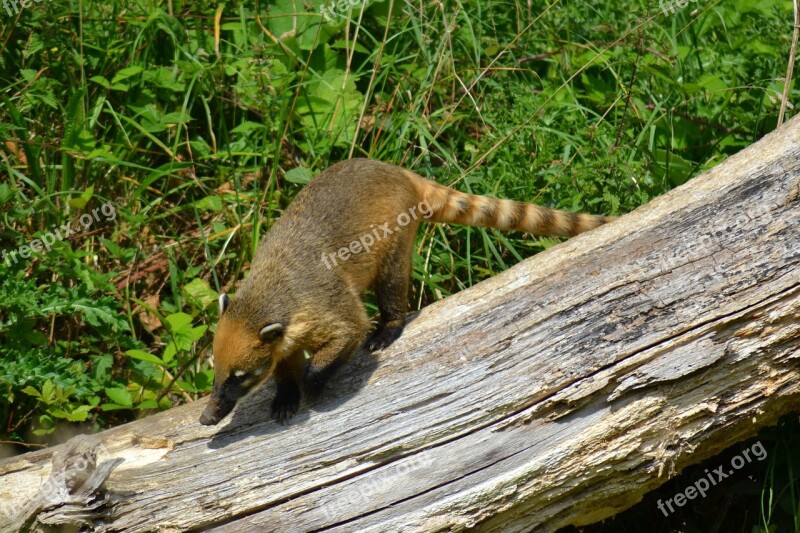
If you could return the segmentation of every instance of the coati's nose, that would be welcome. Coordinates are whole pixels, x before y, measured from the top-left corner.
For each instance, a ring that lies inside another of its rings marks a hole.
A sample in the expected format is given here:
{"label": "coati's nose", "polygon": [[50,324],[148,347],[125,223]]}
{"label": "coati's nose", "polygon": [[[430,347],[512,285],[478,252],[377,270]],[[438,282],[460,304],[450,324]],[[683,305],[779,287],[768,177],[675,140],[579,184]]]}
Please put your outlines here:
{"label": "coati's nose", "polygon": [[198,421],[203,425],[216,425],[226,416],[231,409],[226,410],[222,409],[216,395],[212,394],[209,398],[208,403],[201,415]]}
{"label": "coati's nose", "polygon": [[203,425],[214,425],[218,424],[221,419],[220,417],[214,415],[211,403],[205,409],[199,418],[199,422]]}
{"label": "coati's nose", "polygon": [[224,384],[220,391],[215,391],[209,396],[208,403],[199,420],[202,425],[215,425],[228,415],[234,408],[237,402],[238,398],[242,396],[242,391],[240,387]]}

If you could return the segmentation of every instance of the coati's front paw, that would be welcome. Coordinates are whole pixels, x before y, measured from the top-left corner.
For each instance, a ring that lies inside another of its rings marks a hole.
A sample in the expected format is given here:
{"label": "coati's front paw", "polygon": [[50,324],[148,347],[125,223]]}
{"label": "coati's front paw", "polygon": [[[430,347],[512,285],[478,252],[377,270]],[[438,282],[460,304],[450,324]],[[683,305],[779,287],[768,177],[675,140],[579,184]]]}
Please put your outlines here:
{"label": "coati's front paw", "polygon": [[299,388],[295,383],[290,382],[278,383],[276,394],[271,406],[271,415],[272,419],[280,423],[286,422],[298,411],[301,395]]}
{"label": "coati's front paw", "polygon": [[365,344],[370,351],[382,350],[392,344],[401,335],[405,325],[395,326],[380,325],[368,338]]}

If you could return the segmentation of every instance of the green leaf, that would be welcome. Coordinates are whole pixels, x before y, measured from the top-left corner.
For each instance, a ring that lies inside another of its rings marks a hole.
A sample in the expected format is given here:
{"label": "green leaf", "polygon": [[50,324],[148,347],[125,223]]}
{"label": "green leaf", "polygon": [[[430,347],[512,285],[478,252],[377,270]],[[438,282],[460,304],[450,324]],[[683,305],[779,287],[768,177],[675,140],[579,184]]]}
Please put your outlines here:
{"label": "green leaf", "polygon": [[103,411],[122,410],[131,408],[131,406],[119,405],[120,404],[110,403],[105,403],[100,406]]}
{"label": "green leaf", "polygon": [[138,74],[142,72],[144,68],[140,66],[131,66],[133,67],[128,67],[121,70],[115,75],[111,82],[113,84],[115,84]]}
{"label": "green leaf", "polygon": [[264,131],[268,129],[264,124],[251,121],[244,121],[232,130],[231,129],[232,133],[241,134],[246,135],[255,131]]}
{"label": "green leaf", "polygon": [[186,338],[187,338],[191,341],[196,341],[203,337],[208,328],[208,325],[201,325],[193,328],[186,334]]}
{"label": "green leaf", "polygon": [[193,320],[191,316],[185,313],[179,312],[167,316],[166,321],[170,331],[174,332],[179,331],[191,324],[192,320]]}
{"label": "green leaf", "polygon": [[34,69],[21,69],[19,72],[21,76],[25,81],[26,83],[31,84],[33,83],[37,75],[37,71]]}
{"label": "green leaf", "polygon": [[46,403],[51,404],[55,399],[56,387],[49,378],[42,387],[41,395],[40,399]]}
{"label": "green leaf", "polygon": [[78,422],[86,420],[91,407],[87,405],[83,405],[71,410],[67,410],[59,408],[49,409],[47,412],[56,418],[64,419],[71,422]]}
{"label": "green leaf", "polygon": [[202,309],[204,309],[217,302],[219,295],[216,291],[212,289],[207,281],[199,278],[196,278],[183,287],[184,292],[189,299],[197,302]]}
{"label": "green leaf", "polygon": [[112,312],[108,307],[96,307],[91,300],[84,298],[73,303],[72,308],[77,311],[81,312],[84,319],[90,326],[98,327],[102,324],[120,325],[120,317]]}
{"label": "green leaf", "polygon": [[675,152],[668,152],[658,148],[655,155],[659,165],[653,168],[655,174],[668,177],[673,186],[677,186],[687,182],[695,166],[693,162],[685,159]]}
{"label": "green leaf", "polygon": [[90,78],[89,79],[89,80],[100,85],[106,89],[111,89],[112,85],[111,84],[107,79],[102,76],[94,76]]}
{"label": "green leaf", "polygon": [[213,383],[213,374],[211,370],[205,370],[207,371],[198,372],[194,377],[194,384],[195,388],[199,391],[209,391]]}
{"label": "green leaf", "polygon": [[296,167],[291,169],[285,173],[285,179],[290,182],[300,184],[306,184],[310,182],[313,176],[310,170],[304,167]]}
{"label": "green leaf", "polygon": [[33,387],[29,385],[22,390],[22,392],[38,399],[42,399],[40,392]]}
{"label": "green leaf", "polygon": [[129,350],[124,353],[128,356],[132,358],[152,363],[160,366],[164,366],[165,362],[156,356],[144,351],[138,350]]}
{"label": "green leaf", "polygon": [[159,407],[158,403],[154,400],[150,399],[149,400],[145,400],[139,403],[136,407],[136,409],[140,410],[149,409],[158,409]]}
{"label": "green leaf", "polygon": [[88,417],[91,406],[87,405],[82,405],[69,412],[68,412],[65,418],[71,422],[80,422],[85,421]]}
{"label": "green leaf", "polygon": [[170,342],[165,349],[162,357],[165,364],[166,364],[173,360],[174,357],[177,353],[177,347],[175,342]]}
{"label": "green leaf", "polygon": [[117,404],[128,407],[132,407],[132,399],[131,395],[127,389],[121,388],[105,388],[105,392],[108,398]]}
{"label": "green leaf", "polygon": [[178,380],[175,384],[176,387],[181,390],[186,392],[193,393],[198,392],[194,386],[190,383],[186,381],[182,380]]}
{"label": "green leaf", "polygon": [[160,88],[176,92],[183,92],[185,89],[185,84],[180,80],[179,75],[174,72],[170,69],[165,67],[161,67],[154,69],[152,67],[143,73],[143,80]]}
{"label": "green leaf", "polygon": [[611,205],[610,213],[617,213],[620,205],[620,201],[618,197],[607,190],[603,194],[604,199]]}
{"label": "green leaf", "polygon": [[100,237],[100,240],[111,256],[117,259],[120,259],[127,262],[133,260],[136,253],[136,250],[132,248],[123,248],[111,240]]}
{"label": "green leaf", "polygon": [[6,183],[0,183],[0,205],[7,202],[16,196],[15,191],[9,187]]}
{"label": "green leaf", "polygon": [[198,209],[203,210],[217,212],[221,211],[223,206],[222,199],[218,196],[208,196],[190,204]]}
{"label": "green leaf", "polygon": [[68,202],[71,206],[77,209],[84,209],[87,204],[92,197],[94,192],[94,186],[89,186],[79,197],[70,199]]}

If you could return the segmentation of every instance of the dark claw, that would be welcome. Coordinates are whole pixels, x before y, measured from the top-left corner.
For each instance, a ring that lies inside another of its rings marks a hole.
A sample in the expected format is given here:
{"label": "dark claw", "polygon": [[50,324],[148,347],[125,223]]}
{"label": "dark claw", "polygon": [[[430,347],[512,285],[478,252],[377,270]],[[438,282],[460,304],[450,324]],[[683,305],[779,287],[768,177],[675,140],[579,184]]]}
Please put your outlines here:
{"label": "dark claw", "polygon": [[366,345],[370,351],[382,350],[390,345],[398,338],[399,338],[403,330],[403,325],[399,326],[390,326],[380,325],[370,336],[367,340]]}
{"label": "dark claw", "polygon": [[272,419],[282,424],[289,420],[298,410],[301,396],[300,390],[295,383],[289,382],[278,383],[276,394],[271,406],[271,415]]}

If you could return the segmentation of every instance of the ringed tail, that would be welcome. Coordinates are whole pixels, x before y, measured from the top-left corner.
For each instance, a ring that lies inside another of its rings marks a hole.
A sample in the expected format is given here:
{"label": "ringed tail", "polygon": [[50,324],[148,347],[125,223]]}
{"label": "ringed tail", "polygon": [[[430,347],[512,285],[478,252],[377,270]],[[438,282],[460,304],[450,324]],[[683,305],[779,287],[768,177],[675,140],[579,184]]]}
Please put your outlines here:
{"label": "ringed tail", "polygon": [[532,234],[571,237],[612,221],[615,217],[574,213],[542,207],[534,204],[505,199],[498,199],[472,194],[464,193],[424,178],[412,172],[406,171],[417,190],[421,201],[427,201],[433,213],[429,220],[438,222],[527,232]]}

